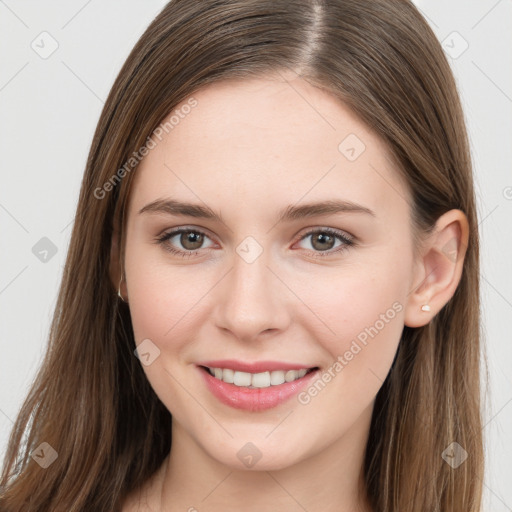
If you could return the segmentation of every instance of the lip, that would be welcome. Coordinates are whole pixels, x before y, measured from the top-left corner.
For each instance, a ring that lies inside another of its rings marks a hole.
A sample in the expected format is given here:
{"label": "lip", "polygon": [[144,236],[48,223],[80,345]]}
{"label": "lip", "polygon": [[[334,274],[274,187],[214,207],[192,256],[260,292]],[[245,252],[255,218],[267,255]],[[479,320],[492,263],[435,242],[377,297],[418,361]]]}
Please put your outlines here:
{"label": "lip", "polygon": [[276,361],[267,361],[245,362],[237,360],[212,360],[195,363],[199,366],[203,366],[213,368],[231,369],[235,371],[241,371],[249,373],[259,373],[267,371],[288,370],[294,370],[307,369],[315,367],[307,364],[293,364]]}
{"label": "lip", "polygon": [[[241,387],[227,383],[211,375],[208,370],[201,366],[219,367],[235,369],[230,366],[212,366],[208,363],[197,367],[202,376],[207,387],[212,394],[222,403],[236,409],[244,410],[254,412],[267,410],[278,406],[289,400],[312,382],[318,375],[320,371],[318,368],[305,375],[305,376],[292,382],[286,382],[282,384],[265,388],[255,388]],[[281,362],[281,366],[275,369],[299,369],[304,368],[306,366],[289,365],[284,368]],[[239,371],[247,371],[236,368]],[[218,360],[215,365],[220,363]],[[264,367],[268,369],[268,365]],[[254,371],[250,373],[258,373]]]}

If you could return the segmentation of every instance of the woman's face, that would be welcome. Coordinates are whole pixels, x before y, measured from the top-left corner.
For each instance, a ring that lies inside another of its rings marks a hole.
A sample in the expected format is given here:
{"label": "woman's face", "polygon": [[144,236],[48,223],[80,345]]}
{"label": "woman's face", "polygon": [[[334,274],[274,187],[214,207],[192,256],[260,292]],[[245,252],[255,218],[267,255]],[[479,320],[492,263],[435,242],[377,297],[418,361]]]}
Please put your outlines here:
{"label": "woman's face", "polygon": [[300,79],[268,78],[210,84],[179,105],[167,135],[162,131],[136,171],[128,211],[125,265],[127,298],[143,368],[153,388],[173,416],[173,444],[187,441],[205,454],[226,465],[239,468],[276,469],[287,467],[348,440],[365,442],[374,400],[391,366],[401,335],[408,295],[413,288],[414,264],[408,191],[391,165],[385,145],[337,99]]}

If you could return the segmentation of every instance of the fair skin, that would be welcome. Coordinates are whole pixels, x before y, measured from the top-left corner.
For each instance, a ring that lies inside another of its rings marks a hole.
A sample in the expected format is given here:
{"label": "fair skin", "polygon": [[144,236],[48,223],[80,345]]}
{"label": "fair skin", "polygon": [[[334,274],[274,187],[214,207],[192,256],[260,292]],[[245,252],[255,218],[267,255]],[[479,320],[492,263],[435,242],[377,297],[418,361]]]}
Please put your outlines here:
{"label": "fair skin", "polygon": [[[122,510],[185,511],[277,510],[282,511],[370,511],[365,495],[358,493],[374,400],[391,366],[404,325],[416,328],[426,324],[451,298],[459,282],[469,231],[464,213],[454,209],[441,217],[415,257],[410,220],[410,194],[392,165],[385,144],[337,99],[299,78],[283,73],[256,79],[215,83],[193,93],[199,104],[145,157],[136,172],[127,212],[126,243],[121,293],[129,305],[137,345],[147,338],[161,351],[151,364],[142,366],[153,389],[172,415],[172,450],[157,473],[141,490],[131,493]],[[260,411],[239,410],[221,402],[207,388],[197,362],[216,359],[297,363],[319,368],[322,376],[371,325],[378,331],[317,394],[301,404],[296,396],[274,407]],[[298,206],[328,200],[349,201],[374,212],[355,210],[278,221],[278,212],[290,205]],[[222,216],[223,221],[139,210],[154,200],[171,198],[210,208]],[[352,162],[337,148],[348,134],[356,134],[366,147]],[[250,235],[264,251],[249,264],[236,249]],[[204,234],[202,245],[178,233],[161,245],[156,238],[182,226]],[[262,457],[250,468],[236,455],[249,442],[256,446]],[[335,237],[315,241],[316,234],[305,236],[313,228],[319,232],[328,227],[353,240],[353,246]],[[182,258],[164,248],[198,253]],[[446,257],[446,244],[453,244],[458,257]],[[119,283],[121,269],[113,263],[113,282]],[[117,234],[113,241],[113,262],[118,260]],[[420,310],[428,302],[431,312]]]}

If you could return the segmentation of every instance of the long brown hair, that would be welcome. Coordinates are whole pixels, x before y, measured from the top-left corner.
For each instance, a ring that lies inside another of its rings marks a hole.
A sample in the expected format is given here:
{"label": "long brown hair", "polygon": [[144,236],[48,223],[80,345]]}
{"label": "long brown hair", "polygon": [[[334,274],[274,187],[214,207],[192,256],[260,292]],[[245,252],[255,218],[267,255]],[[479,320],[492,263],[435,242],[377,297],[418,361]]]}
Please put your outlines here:
{"label": "long brown hair", "polygon": [[[125,495],[145,482],[163,462],[171,447],[171,416],[151,388],[136,356],[129,306],[119,300],[109,271],[113,230],[124,233],[123,212],[135,169],[125,166],[171,110],[205,84],[229,78],[246,78],[277,70],[294,69],[307,81],[338,96],[388,144],[397,169],[410,186],[414,224],[418,232],[430,230],[439,216],[450,209],[461,209],[469,219],[470,235],[461,280],[453,297],[427,326],[405,329],[392,367],[376,398],[365,460],[366,491],[376,512],[430,511],[480,511],[483,480],[483,447],[480,402],[479,245],[471,160],[462,109],[451,70],[436,36],[409,0],[173,0],[157,16],[134,47],[116,79],[100,117],[87,161],[68,253],[45,358],[17,418],[10,437],[0,484],[1,511],[118,511]],[[441,455],[455,441],[469,454],[467,460],[455,469]],[[58,457],[44,470],[32,455],[48,442]]]}

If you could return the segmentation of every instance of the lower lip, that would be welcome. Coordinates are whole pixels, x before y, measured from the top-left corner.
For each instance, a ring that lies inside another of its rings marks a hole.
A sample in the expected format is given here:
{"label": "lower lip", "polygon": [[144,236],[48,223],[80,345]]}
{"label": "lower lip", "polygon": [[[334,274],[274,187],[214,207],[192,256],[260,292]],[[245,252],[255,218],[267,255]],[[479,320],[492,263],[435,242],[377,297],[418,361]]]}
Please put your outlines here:
{"label": "lower lip", "polygon": [[317,375],[319,371],[318,369],[307,374],[303,377],[291,382],[286,382],[282,384],[265,388],[252,388],[242,387],[227,383],[211,375],[208,371],[201,367],[198,367],[204,378],[207,386],[211,393],[220,401],[225,404],[234,408],[256,412],[266,410],[277,406],[285,402],[298,393],[312,381]]}

